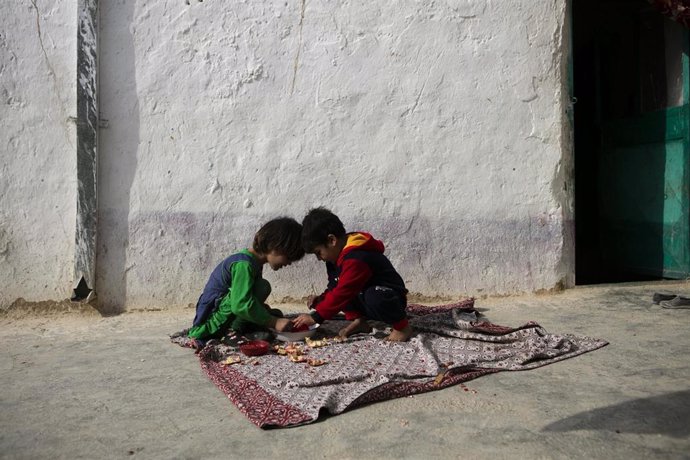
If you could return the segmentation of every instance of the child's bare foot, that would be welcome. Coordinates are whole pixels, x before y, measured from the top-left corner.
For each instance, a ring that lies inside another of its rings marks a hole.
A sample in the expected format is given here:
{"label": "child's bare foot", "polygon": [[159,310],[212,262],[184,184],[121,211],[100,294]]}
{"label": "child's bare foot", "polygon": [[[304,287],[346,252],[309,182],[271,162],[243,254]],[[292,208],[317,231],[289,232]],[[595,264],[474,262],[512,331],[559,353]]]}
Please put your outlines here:
{"label": "child's bare foot", "polygon": [[393,330],[386,339],[386,340],[390,341],[401,342],[407,341],[411,336],[413,332],[412,328],[409,325],[401,330],[397,330],[393,329]]}
{"label": "child's bare foot", "polygon": [[366,320],[366,318],[361,317],[354,320],[347,326],[339,331],[339,337],[345,338],[351,335],[358,333],[368,333],[372,331],[371,327]]}

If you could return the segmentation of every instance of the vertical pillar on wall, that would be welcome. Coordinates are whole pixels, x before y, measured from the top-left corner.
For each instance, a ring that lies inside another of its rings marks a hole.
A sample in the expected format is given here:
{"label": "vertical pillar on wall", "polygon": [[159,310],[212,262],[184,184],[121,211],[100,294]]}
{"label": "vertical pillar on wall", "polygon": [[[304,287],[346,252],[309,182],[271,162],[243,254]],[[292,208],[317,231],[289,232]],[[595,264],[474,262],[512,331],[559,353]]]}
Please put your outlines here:
{"label": "vertical pillar on wall", "polygon": [[73,301],[83,300],[88,301],[95,297],[96,238],[97,226],[97,186],[98,108],[98,54],[98,0],[78,0],[77,64],[77,207],[75,241]]}

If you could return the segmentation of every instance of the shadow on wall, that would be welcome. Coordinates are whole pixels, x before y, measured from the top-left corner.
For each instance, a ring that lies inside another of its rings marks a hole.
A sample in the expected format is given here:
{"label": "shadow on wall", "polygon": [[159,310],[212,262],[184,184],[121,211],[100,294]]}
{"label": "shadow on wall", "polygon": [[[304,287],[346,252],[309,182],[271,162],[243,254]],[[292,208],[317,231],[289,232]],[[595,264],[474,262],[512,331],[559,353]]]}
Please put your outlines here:
{"label": "shadow on wall", "polygon": [[130,196],[137,165],[137,157],[140,140],[140,118],[136,79],[135,43],[132,26],[136,0],[126,0],[116,4],[112,2],[102,2],[100,11],[99,70],[99,96],[101,117],[108,119],[108,128],[99,130],[98,198],[99,206],[96,291],[99,311],[104,314],[115,314],[124,311],[127,295],[127,253],[129,245]]}
{"label": "shadow on wall", "polygon": [[686,390],[653,397],[634,400],[577,414],[546,426],[542,431],[553,432],[562,432],[582,430],[591,430],[614,431],[618,433],[662,434],[678,438],[686,438],[690,433],[690,390]]}

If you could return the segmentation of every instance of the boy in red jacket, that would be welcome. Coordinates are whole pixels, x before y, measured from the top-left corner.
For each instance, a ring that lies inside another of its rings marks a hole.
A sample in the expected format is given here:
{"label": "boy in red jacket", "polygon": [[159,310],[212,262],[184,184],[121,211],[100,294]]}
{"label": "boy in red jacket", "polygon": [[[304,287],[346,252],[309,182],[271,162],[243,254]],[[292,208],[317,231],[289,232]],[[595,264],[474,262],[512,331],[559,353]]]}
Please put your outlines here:
{"label": "boy in red jacket", "polygon": [[370,332],[371,328],[367,322],[368,318],[392,324],[393,330],[386,340],[395,341],[407,341],[412,334],[405,312],[407,290],[401,277],[384,254],[384,244],[365,232],[346,233],[343,224],[337,216],[325,208],[314,208],[303,219],[302,243],[306,252],[315,254],[318,259],[326,263],[328,278],[328,287],[324,293],[310,300],[310,308],[316,310],[310,314],[301,314],[292,322],[295,328],[308,326],[328,320],[341,311],[345,312],[345,319],[353,321],[339,332],[340,337],[344,337],[361,332]]}

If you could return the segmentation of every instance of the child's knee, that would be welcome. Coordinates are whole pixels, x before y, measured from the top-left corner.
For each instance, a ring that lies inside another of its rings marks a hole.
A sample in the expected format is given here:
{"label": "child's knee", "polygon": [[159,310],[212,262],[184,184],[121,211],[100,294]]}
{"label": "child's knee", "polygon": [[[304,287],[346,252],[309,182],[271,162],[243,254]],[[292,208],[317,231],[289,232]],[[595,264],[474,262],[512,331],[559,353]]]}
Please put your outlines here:
{"label": "child's knee", "polygon": [[404,297],[396,291],[390,288],[382,286],[372,286],[363,292],[363,301],[365,310],[368,316],[374,319],[390,323],[401,320],[406,317],[406,302]]}
{"label": "child's knee", "polygon": [[284,313],[279,309],[275,308],[271,308],[268,310],[271,315],[279,318],[283,318],[284,317]]}
{"label": "child's knee", "polygon": [[262,303],[268,298],[270,294],[272,289],[270,284],[267,280],[263,279],[259,279],[256,283],[254,287],[254,294]]}
{"label": "child's knee", "polygon": [[378,309],[382,308],[391,309],[402,308],[404,311],[404,304],[400,295],[394,290],[390,288],[382,286],[372,286],[364,291],[364,304],[368,307]]}

